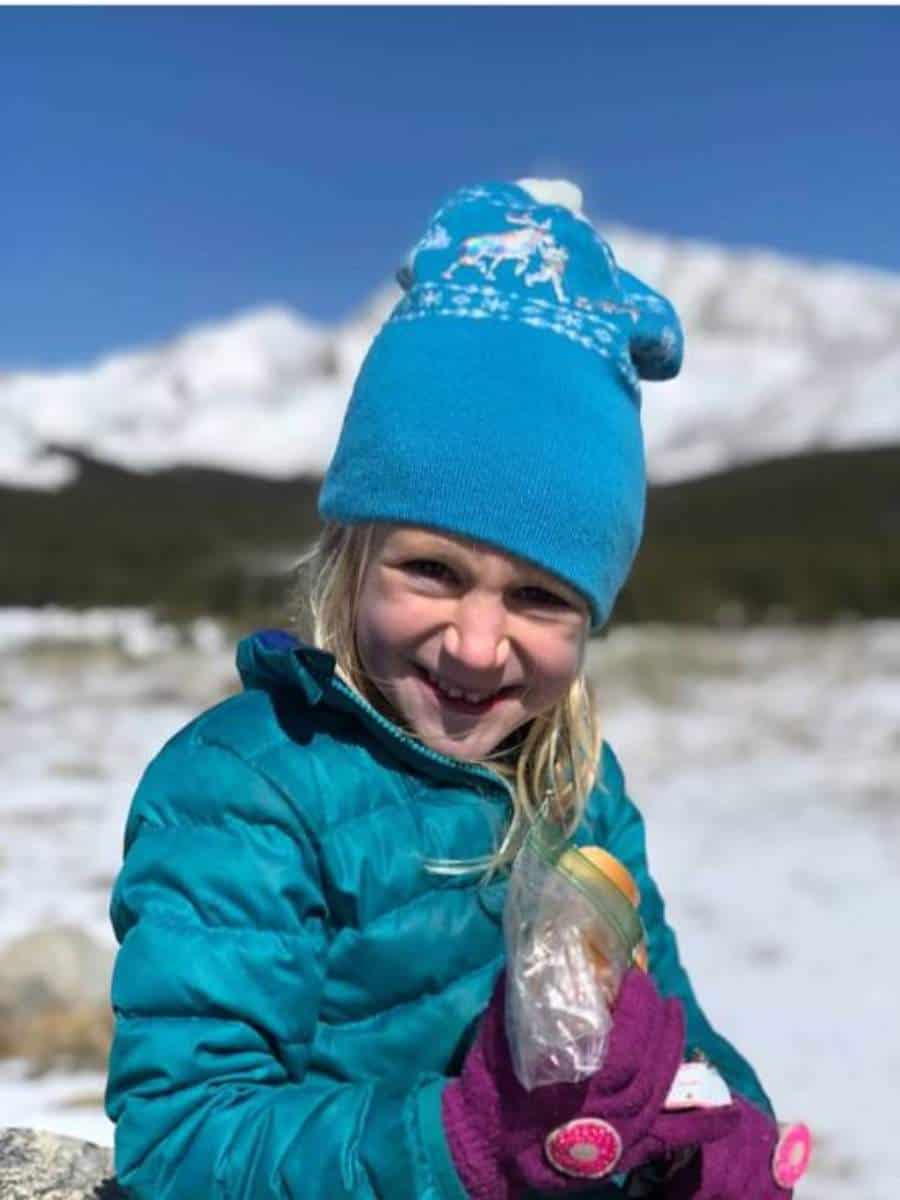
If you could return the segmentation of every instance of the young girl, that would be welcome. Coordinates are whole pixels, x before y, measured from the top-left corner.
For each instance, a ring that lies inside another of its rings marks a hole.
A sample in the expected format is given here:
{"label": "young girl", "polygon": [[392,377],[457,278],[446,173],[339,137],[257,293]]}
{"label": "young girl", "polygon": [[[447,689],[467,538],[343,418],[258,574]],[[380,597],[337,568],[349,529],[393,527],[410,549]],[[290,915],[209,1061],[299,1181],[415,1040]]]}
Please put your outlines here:
{"label": "young girl", "polygon": [[[637,551],[643,525],[645,482],[638,379],[671,378],[681,366],[681,331],[669,303],[622,269],[580,210],[580,195],[570,184],[526,181],[461,188],[438,210],[400,277],[406,291],[363,363],[320,497],[324,532],[310,556],[314,645],[276,631],[249,637],[237,650],[244,691],[198,717],[170,741],[146,770],[133,803],[110,913],[120,946],[111,990],[117,1025],[109,1065],[107,1112],[116,1125],[116,1172],[135,1200],[490,1200],[564,1193],[595,1198],[651,1193],[672,1200],[774,1200],[790,1196],[770,1104],[749,1064],[711,1027],[695,998],[646,860],[643,824],[611,747],[601,741],[584,667],[587,636],[604,625]],[[631,968],[619,992],[607,1058],[589,1081],[524,1090],[511,1069],[504,1019],[503,905],[509,865],[545,799],[577,845],[599,844],[625,862],[639,885],[650,973]],[[716,1066],[733,1093],[729,1105],[673,1112],[664,1103],[680,1062],[702,1055]]]}

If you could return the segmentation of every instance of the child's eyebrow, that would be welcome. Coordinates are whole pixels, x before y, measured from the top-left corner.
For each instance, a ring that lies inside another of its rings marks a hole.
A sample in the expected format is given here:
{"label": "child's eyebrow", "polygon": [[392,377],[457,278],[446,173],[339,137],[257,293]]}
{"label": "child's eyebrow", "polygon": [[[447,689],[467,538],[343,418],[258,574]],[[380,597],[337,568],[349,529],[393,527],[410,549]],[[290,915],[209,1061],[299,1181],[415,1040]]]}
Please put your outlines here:
{"label": "child's eyebrow", "polygon": [[473,569],[476,562],[469,553],[455,544],[436,538],[422,536],[400,542],[392,548],[392,553],[402,557],[427,557],[433,555],[442,556]]}

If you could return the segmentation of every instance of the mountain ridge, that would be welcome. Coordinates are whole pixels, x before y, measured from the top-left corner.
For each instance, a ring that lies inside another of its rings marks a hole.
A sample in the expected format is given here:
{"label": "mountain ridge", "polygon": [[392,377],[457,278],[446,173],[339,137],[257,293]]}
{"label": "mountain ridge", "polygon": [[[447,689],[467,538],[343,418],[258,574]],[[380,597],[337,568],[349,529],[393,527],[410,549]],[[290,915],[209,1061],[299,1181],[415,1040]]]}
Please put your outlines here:
{"label": "mountain ridge", "polygon": [[[900,276],[866,267],[795,260],[769,250],[735,249],[639,232],[619,226],[605,229],[620,262],[673,299],[686,330],[685,368],[675,381],[644,385],[642,410],[650,481],[660,483],[692,478],[742,463],[827,448],[900,444]],[[379,285],[347,320],[328,326],[280,305],[262,305],[221,320],[201,323],[160,344],[117,352],[77,370],[19,371],[0,375],[0,481],[12,486],[56,490],[74,478],[78,466],[69,449],[143,472],[193,464],[281,479],[324,472],[334,446],[355,375],[371,339],[402,292],[396,284]]]}

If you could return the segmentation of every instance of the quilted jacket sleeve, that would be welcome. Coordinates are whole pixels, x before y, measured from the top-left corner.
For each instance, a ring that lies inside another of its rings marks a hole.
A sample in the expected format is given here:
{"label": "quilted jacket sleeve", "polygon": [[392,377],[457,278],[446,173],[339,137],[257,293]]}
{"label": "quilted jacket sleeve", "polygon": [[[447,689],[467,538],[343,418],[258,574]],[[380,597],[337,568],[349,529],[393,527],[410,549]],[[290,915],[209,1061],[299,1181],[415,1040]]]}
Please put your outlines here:
{"label": "quilted jacket sleeve", "polygon": [[205,743],[189,726],[150,765],[135,796],[126,831],[124,862],[113,893],[110,915],[120,944],[111,987],[116,1029],[109,1063],[106,1108],[115,1124],[115,1170],[133,1200],[413,1200],[463,1197],[442,1145],[433,1133],[442,1080],[425,1077],[405,1095],[377,1081],[349,1082],[318,1074],[308,1066],[323,984],[329,926],[311,830],[304,827],[297,804],[228,747]]}
{"label": "quilted jacket sleeve", "polygon": [[731,1089],[753,1102],[769,1114],[774,1115],[771,1103],[751,1065],[729,1042],[714,1029],[699,1004],[687,973],[681,962],[676,936],[666,920],[664,900],[651,875],[648,862],[644,821],[638,809],[628,796],[621,767],[610,747],[605,743],[603,761],[603,778],[607,793],[606,848],[627,866],[637,882],[641,895],[640,911],[647,932],[651,970],[663,994],[678,997],[684,1005],[687,1027],[686,1038],[689,1049],[700,1049],[719,1070]]}

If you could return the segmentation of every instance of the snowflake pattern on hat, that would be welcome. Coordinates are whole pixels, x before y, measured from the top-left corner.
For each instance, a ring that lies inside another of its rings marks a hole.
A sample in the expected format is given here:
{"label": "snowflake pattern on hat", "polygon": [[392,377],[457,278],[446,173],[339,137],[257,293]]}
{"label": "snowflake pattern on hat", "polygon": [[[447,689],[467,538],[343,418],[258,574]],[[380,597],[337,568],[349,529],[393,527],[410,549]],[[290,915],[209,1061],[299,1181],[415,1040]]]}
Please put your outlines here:
{"label": "snowflake pattern on hat", "polygon": [[[457,284],[449,281],[440,286],[433,283],[413,284],[394,310],[388,322],[409,322],[431,317],[469,318],[477,320],[516,321],[563,336],[602,358],[615,362],[631,387],[638,386],[638,378],[628,350],[628,340],[622,338],[620,324],[623,319],[631,326],[636,325],[641,312],[632,299],[626,306],[606,301],[590,306],[554,303],[525,293],[500,290],[488,284]],[[666,344],[669,351],[674,347],[674,342]]]}

